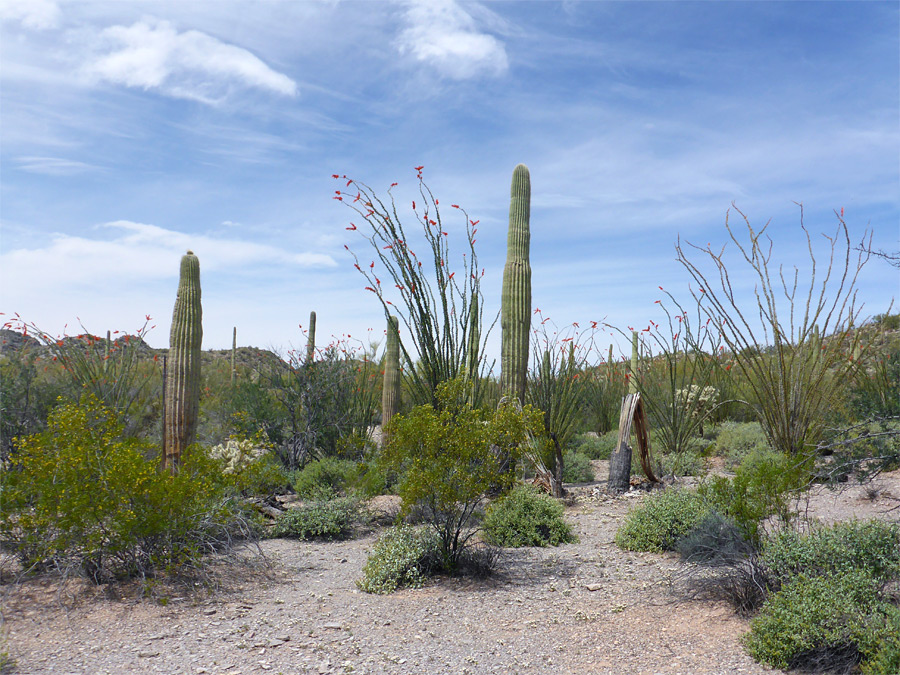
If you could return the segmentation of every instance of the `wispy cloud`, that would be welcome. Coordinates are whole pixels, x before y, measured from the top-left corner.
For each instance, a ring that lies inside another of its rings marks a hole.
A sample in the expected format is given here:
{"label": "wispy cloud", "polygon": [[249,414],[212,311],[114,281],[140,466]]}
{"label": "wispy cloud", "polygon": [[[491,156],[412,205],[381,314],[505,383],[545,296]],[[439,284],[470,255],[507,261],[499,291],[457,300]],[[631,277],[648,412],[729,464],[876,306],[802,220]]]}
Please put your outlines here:
{"label": "wispy cloud", "polygon": [[286,96],[297,96],[298,86],[289,76],[272,69],[259,58],[243,48],[223,42],[205,33],[195,30],[179,32],[167,21],[145,19],[128,26],[118,25],[105,28],[99,36],[108,51],[90,61],[85,68],[88,74],[99,79],[128,87],[159,91],[169,96],[214,104],[219,102],[235,88],[255,88]]}
{"label": "wispy cloud", "polygon": [[54,157],[28,156],[26,157],[19,157],[17,161],[21,170],[31,173],[53,176],[61,176],[78,174],[98,169],[97,167],[84,162],[62,158]]}
{"label": "wispy cloud", "polygon": [[[4,283],[7,289],[14,289],[21,279],[30,279],[29,286],[37,285],[51,292],[55,288],[76,285],[92,287],[109,285],[117,279],[148,280],[170,277],[178,271],[172,263],[189,248],[200,256],[205,269],[214,269],[280,265],[295,267],[335,267],[336,263],[331,256],[312,252],[291,252],[271,246],[236,239],[190,234],[153,225],[121,220],[104,224],[99,229],[113,232],[113,237],[105,239],[58,234],[43,248],[6,251],[1,255]],[[35,277],[34,270],[41,270],[40,278]]]}
{"label": "wispy cloud", "polygon": [[482,75],[495,76],[504,74],[508,69],[508,57],[504,44],[494,36],[479,30],[474,17],[454,0],[410,0],[406,5],[404,16],[407,26],[401,33],[397,41],[397,47],[401,54],[410,53],[416,59],[433,67],[440,73],[453,79],[460,80]]}
{"label": "wispy cloud", "polygon": [[61,13],[57,4],[51,0],[1,0],[0,5],[0,20],[20,22],[23,27],[35,30],[43,30],[55,28],[59,25]]}

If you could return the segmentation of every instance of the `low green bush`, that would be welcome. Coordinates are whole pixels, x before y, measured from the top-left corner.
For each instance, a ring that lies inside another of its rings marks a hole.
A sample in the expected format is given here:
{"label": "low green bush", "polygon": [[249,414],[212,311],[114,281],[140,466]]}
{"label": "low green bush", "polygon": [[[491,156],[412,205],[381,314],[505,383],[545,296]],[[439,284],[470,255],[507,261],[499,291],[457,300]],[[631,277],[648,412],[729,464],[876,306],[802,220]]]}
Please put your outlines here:
{"label": "low green bush", "polygon": [[809,534],[803,534],[792,528],[784,528],[765,540],[763,548],[763,561],[769,569],[773,579],[779,585],[789,583],[791,579],[802,574],[808,576],[828,576],[858,570],[866,571],[877,581],[882,583],[900,577],[900,523],[874,520],[866,521],[848,521],[828,527],[815,528]]}
{"label": "low green bush", "polygon": [[627,550],[660,552],[667,550],[673,550],[679,539],[687,534],[699,524],[710,512],[710,507],[696,491],[667,489],[648,496],[642,504],[632,509],[615,535],[615,541],[619,547]]}
{"label": "low green bush", "polygon": [[571,446],[574,451],[582,454],[592,460],[602,459],[603,460],[608,460],[615,448],[618,434],[617,429],[598,436],[593,433],[586,433],[576,436]]}
{"label": "low green bush", "polygon": [[809,476],[809,463],[771,450],[758,450],[749,454],[737,469],[734,477],[714,477],[700,486],[698,491],[711,507],[734,520],[754,545],[759,545],[762,534],[762,522],[775,515],[784,523],[790,522],[793,516],[790,503],[790,495],[807,483]]}
{"label": "low green bush", "polygon": [[0,512],[0,538],[16,552],[25,569],[55,569],[64,573],[79,572],[98,583],[117,578],[142,575],[161,570],[181,572],[201,568],[202,554],[227,547],[235,537],[248,535],[251,530],[220,463],[199,446],[193,445],[184,453],[179,471],[175,476],[159,471],[156,448],[146,442],[124,437],[114,414],[92,397],[84,397],[80,403],[60,405],[50,413],[47,431],[20,440],[13,460],[2,475],[3,508]]}
{"label": "low green bush", "polygon": [[706,474],[706,462],[704,457],[698,452],[691,450],[678,453],[669,453],[656,455],[656,467],[660,476],[673,476],[677,477],[690,476],[702,476]]}
{"label": "low green bush", "polygon": [[349,537],[360,515],[359,501],[352,497],[342,497],[314,501],[286,511],[277,519],[271,530],[271,536],[275,537],[296,538],[305,540],[314,539],[344,539]]}
{"label": "low green bush", "polygon": [[569,524],[563,518],[564,506],[555,499],[529,486],[518,486],[510,492],[491,504],[487,509],[482,525],[485,540],[498,546],[511,547],[536,546],[557,546],[564,543],[570,543],[578,541]]}
{"label": "low green bush", "polygon": [[342,493],[355,484],[360,477],[360,467],[356,462],[332,457],[325,457],[309,462],[302,470],[291,473],[292,486],[297,495],[305,499],[317,499]]}
{"label": "low green bush", "polygon": [[761,426],[758,422],[738,422],[726,421],[719,425],[715,446],[717,455],[726,457],[726,463],[729,468],[733,469],[740,465],[744,458],[752,453],[764,451],[770,447]]}
{"label": "low green bush", "polygon": [[801,574],[770,597],[750,624],[750,631],[744,636],[744,644],[752,657],[775,668],[787,669],[791,668],[806,669],[813,667],[820,673],[830,669],[845,672],[861,660],[872,658],[891,659],[890,654],[882,651],[884,643],[897,644],[896,622],[893,616],[895,609],[879,598],[878,585],[872,577],[861,569],[834,575],[810,577]]}
{"label": "low green bush", "polygon": [[886,638],[875,649],[871,656],[861,663],[861,668],[862,675],[884,675],[900,673],[900,608],[892,604],[885,604],[885,628],[884,633]]}
{"label": "low green bush", "polygon": [[576,452],[568,450],[563,453],[563,482],[568,483],[586,483],[595,481],[595,476],[588,457],[580,452]]}
{"label": "low green bush", "polygon": [[433,530],[426,528],[416,528],[406,525],[401,525],[385,531],[374,545],[363,568],[363,577],[356,582],[358,587],[367,593],[388,594],[401,587],[421,587],[440,565],[440,542]]}

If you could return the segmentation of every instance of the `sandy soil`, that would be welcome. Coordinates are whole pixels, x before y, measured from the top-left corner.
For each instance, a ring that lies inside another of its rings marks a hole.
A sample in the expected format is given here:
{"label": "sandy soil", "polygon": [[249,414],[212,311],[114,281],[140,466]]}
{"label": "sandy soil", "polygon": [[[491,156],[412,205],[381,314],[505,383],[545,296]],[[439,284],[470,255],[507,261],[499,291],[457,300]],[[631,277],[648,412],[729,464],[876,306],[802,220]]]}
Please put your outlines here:
{"label": "sandy soil", "polygon": [[[264,673],[563,673],[700,675],[773,672],[744,655],[739,641],[749,624],[724,603],[692,598],[680,580],[685,567],[675,556],[624,552],[613,544],[614,532],[628,511],[645,497],[643,492],[615,498],[603,494],[599,485],[575,486],[576,500],[566,511],[580,538],[579,543],[552,549],[506,550],[499,575],[484,581],[439,578],[423,588],[378,597],[360,592],[355,584],[377,531],[351,541],[330,543],[271,540],[261,543],[266,564],[250,550],[248,565],[224,564],[220,587],[213,592],[180,593],[165,603],[140,598],[135,586],[91,587],[77,580],[62,587],[56,579],[31,579],[4,587],[2,616],[7,648],[20,673],[98,673],[235,674]],[[854,517],[900,518],[900,471],[881,476],[872,486],[852,486],[838,493],[817,489],[803,507],[808,516],[828,522]]]}

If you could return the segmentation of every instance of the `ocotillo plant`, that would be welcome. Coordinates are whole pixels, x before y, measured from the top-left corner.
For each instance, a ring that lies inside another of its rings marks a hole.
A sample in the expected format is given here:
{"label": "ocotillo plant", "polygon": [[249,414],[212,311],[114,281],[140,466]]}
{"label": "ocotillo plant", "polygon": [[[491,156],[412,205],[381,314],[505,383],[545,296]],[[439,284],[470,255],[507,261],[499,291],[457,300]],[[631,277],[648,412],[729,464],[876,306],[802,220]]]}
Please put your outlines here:
{"label": "ocotillo plant", "polygon": [[[367,281],[366,290],[374,294],[382,305],[386,316],[396,315],[412,339],[400,341],[400,349],[404,362],[417,364],[405,372],[410,395],[416,403],[438,405],[435,391],[439,384],[464,375],[471,356],[472,299],[481,295],[480,284],[485,271],[478,266],[474,243],[479,220],[470,220],[467,213],[457,204],[449,205],[463,216],[462,227],[453,226],[442,218],[438,200],[424,182],[421,167],[416,167],[420,197],[412,202],[412,211],[421,228],[420,236],[403,226],[392,190],[397,184],[388,189],[389,200],[381,200],[367,184],[334,173],[333,178],[347,181],[333,197],[355,211],[366,225],[351,223],[346,229],[363,236],[372,247],[375,257],[367,265],[346,245],[354,259],[354,265]],[[461,268],[451,257],[449,241],[462,239],[467,250],[463,255]],[[482,378],[476,378],[471,382],[473,399],[478,404],[486,388],[481,386]],[[478,364],[482,363],[489,332],[481,333],[479,343]],[[420,257],[414,251],[420,244],[425,246],[425,254]]]}
{"label": "ocotillo plant", "polygon": [[[386,429],[392,417],[398,412],[401,398],[400,357],[399,322],[397,316],[388,316],[387,332],[384,362],[384,367],[382,401],[382,430]],[[385,435],[383,440],[387,440]]]}
{"label": "ocotillo plant", "polygon": [[[747,231],[742,235],[730,225],[731,210],[726,218],[726,229],[739,255],[727,263],[724,246],[718,253],[710,243],[704,248],[687,244],[693,251],[690,256],[680,241],[676,246],[677,258],[695,281],[694,297],[705,296],[704,312],[714,325],[720,326],[723,345],[734,357],[734,366],[751,394],[749,402],[756,413],[772,448],[787,454],[805,454],[814,449],[825,432],[826,422],[840,404],[837,384],[854,376],[858,364],[846,358],[858,341],[859,332],[855,329],[862,308],[857,302],[857,277],[870,256],[866,248],[853,249],[848,228],[841,215],[835,235],[827,237],[824,250],[827,266],[815,257],[813,239],[804,226],[802,204],[799,220],[807,242],[811,277],[803,281],[796,266],[791,276],[780,265],[776,273],[772,255],[777,249],[766,232],[768,224],[756,230],[744,214],[735,208]],[[731,284],[736,275],[734,262],[748,266],[744,269],[754,278],[756,307],[748,310]],[[818,354],[811,359],[809,351],[817,330],[825,341],[818,345]],[[851,254],[860,251],[855,261]]]}
{"label": "ocotillo plant", "polygon": [[316,342],[316,312],[311,310],[309,322],[306,362],[308,363],[312,363],[315,356]]}
{"label": "ocotillo plant", "polygon": [[173,473],[177,470],[183,451],[193,442],[196,431],[199,405],[202,333],[202,314],[199,261],[190,249],[181,259],[180,280],[173,315],[170,337],[170,345],[166,363],[166,388],[164,396],[165,424],[163,439],[163,468]]}
{"label": "ocotillo plant", "polygon": [[501,303],[501,396],[513,397],[524,403],[528,365],[531,306],[531,270],[529,260],[530,234],[530,176],[528,168],[522,163],[514,168],[511,186],[507,259],[504,269]]}

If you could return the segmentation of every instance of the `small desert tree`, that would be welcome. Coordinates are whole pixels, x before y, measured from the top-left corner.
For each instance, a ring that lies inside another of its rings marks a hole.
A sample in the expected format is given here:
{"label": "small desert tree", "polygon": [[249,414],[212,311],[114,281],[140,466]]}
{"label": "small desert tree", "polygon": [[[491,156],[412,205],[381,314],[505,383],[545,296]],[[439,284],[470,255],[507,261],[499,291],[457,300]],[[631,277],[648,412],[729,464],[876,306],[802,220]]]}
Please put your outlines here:
{"label": "small desert tree", "polygon": [[416,407],[407,415],[396,415],[388,426],[388,441],[382,452],[381,461],[385,469],[399,475],[398,491],[406,513],[415,507],[423,509],[427,521],[440,538],[443,567],[448,571],[456,571],[471,538],[477,532],[472,516],[486,492],[497,487],[509,488],[515,480],[514,474],[504,470],[503,453],[515,455],[530,433],[539,434],[543,428],[540,413],[527,407],[523,410],[512,404],[504,404],[494,411],[473,408],[468,398],[465,380],[457,379],[438,385],[436,392],[437,406],[428,404]]}

